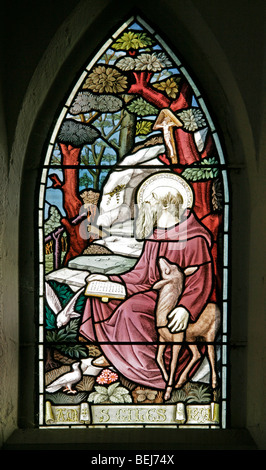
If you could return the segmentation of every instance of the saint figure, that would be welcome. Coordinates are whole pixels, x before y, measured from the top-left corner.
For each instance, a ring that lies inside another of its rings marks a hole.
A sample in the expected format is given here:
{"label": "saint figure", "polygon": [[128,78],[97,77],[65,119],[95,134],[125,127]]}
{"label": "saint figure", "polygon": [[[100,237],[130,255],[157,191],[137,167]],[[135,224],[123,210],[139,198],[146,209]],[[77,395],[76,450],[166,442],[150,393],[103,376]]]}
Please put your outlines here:
{"label": "saint figure", "polygon": [[[99,345],[102,351],[102,356],[93,361],[94,365],[106,365],[110,364],[126,378],[137,384],[161,390],[165,389],[165,381],[156,360],[156,353],[158,345],[158,332],[156,328],[155,315],[158,293],[152,286],[160,279],[158,260],[162,257],[184,269],[191,266],[197,267],[194,273],[185,279],[184,288],[175,308],[170,312],[168,327],[172,333],[184,331],[189,323],[197,320],[209,301],[213,288],[213,262],[211,254],[212,242],[211,234],[196,217],[192,210],[193,196],[191,188],[181,177],[170,172],[160,172],[144,181],[138,191],[138,215],[136,221],[136,238],[144,240],[142,252],[134,268],[124,274],[108,276],[93,274],[87,280],[97,279],[114,281],[125,284],[127,296],[125,300],[111,300],[105,304],[98,298],[87,298],[80,329],[80,333],[88,340]],[[189,350],[184,343],[180,353],[176,370],[176,381],[189,361]],[[165,352],[166,364],[170,362],[171,350],[170,345]],[[191,377],[202,361],[198,362],[190,373]],[[204,344],[201,349],[203,360],[205,348]]]}

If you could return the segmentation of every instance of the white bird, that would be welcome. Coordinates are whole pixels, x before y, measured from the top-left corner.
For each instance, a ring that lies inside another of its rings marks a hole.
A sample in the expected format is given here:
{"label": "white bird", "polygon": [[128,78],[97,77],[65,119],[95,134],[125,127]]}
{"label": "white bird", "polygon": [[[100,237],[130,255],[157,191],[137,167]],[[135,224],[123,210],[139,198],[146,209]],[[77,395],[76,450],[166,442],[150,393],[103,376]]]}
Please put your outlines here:
{"label": "white bird", "polygon": [[84,287],[77,291],[75,295],[71,299],[63,309],[59,299],[55,292],[52,288],[49,283],[45,282],[46,297],[48,305],[53,311],[57,317],[56,318],[57,327],[60,328],[68,323],[70,319],[80,317],[80,314],[74,311],[75,304],[81,292],[86,288]]}
{"label": "white bird", "polygon": [[76,362],[72,364],[72,371],[66,373],[56,379],[46,387],[46,391],[50,393],[54,393],[64,387],[63,392],[71,393],[73,394],[77,393],[76,391],[71,388],[80,381],[82,377],[82,373],[80,369],[80,362]]}

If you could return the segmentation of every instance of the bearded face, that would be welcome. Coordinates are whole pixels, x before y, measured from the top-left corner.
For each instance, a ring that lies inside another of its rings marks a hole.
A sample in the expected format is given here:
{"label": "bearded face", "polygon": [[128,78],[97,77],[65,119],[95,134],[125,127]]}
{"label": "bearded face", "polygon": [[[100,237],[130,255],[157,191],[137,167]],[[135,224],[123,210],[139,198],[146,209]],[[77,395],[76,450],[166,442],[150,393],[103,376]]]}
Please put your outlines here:
{"label": "bearded face", "polygon": [[156,222],[158,218],[156,205],[152,205],[149,201],[145,201],[140,205],[137,219],[136,224],[136,238],[139,239],[144,239],[148,237],[152,232],[154,227],[156,226]]}
{"label": "bearded face", "polygon": [[178,222],[181,216],[181,210],[183,199],[180,193],[177,193],[177,195],[173,195],[171,192],[166,195],[158,198],[154,193],[150,200],[145,201],[140,205],[138,215],[136,222],[136,235],[137,239],[142,239],[146,238],[151,235],[154,229],[157,225],[160,218],[164,211],[168,211]]}

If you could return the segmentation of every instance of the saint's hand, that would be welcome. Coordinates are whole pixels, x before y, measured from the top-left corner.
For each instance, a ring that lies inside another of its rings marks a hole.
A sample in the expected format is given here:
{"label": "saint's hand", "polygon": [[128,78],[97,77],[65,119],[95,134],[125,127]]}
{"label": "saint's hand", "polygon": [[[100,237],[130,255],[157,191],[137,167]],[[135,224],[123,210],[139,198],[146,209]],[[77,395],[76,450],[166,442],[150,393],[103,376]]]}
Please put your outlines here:
{"label": "saint's hand", "polygon": [[100,274],[94,273],[96,274],[90,274],[86,279],[87,284],[88,282],[97,281],[107,281],[109,280],[108,276]]}
{"label": "saint's hand", "polygon": [[168,322],[168,327],[171,332],[172,333],[176,333],[182,331],[184,331],[187,327],[189,319],[189,312],[183,307],[178,307],[174,309],[173,309],[171,313],[168,316],[169,324]]}

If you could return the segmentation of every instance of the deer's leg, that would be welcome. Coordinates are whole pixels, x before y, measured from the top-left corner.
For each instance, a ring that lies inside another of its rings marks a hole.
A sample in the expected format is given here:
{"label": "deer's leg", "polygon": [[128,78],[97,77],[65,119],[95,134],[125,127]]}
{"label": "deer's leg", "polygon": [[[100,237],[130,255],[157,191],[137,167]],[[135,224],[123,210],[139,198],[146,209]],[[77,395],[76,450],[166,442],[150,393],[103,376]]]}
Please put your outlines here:
{"label": "deer's leg", "polygon": [[[168,375],[165,367],[164,358],[164,353],[166,346],[166,344],[162,342],[159,345],[157,351],[157,362],[160,368],[165,381],[167,382],[168,380]],[[160,336],[160,340],[161,342],[161,337]]]}
{"label": "deer's leg", "polygon": [[182,344],[184,338],[184,334],[183,332],[181,333],[175,334],[173,338],[174,339],[174,343],[172,346],[172,355],[170,365],[170,371],[169,378],[166,389],[164,397],[165,400],[169,400],[171,396],[172,390],[174,385],[175,373],[176,371],[179,354]]}
{"label": "deer's leg", "polygon": [[196,345],[190,345],[191,344],[188,345],[192,353],[192,357],[189,362],[180,376],[175,388],[181,388],[185,383],[188,379],[188,375],[190,371],[193,366],[201,357],[201,355]]}
{"label": "deer's leg", "polygon": [[208,355],[211,368],[212,378],[212,387],[213,389],[217,387],[218,385],[218,380],[216,370],[215,350],[215,348],[213,344],[208,344]]}

